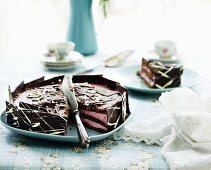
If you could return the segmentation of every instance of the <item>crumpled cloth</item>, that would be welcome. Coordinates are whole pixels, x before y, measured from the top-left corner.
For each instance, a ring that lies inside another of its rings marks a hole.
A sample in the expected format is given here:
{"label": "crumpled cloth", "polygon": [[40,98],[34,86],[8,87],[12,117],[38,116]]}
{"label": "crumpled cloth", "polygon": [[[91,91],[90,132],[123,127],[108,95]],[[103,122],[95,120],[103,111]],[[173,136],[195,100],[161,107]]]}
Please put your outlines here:
{"label": "crumpled cloth", "polygon": [[133,141],[144,141],[148,144],[158,144],[162,145],[161,152],[165,159],[171,169],[198,170],[211,169],[211,97],[204,98],[198,95],[189,88],[177,88],[170,92],[166,92],[162,94],[159,100],[160,107],[163,113],[154,118],[150,120],[144,121],[138,120],[129,122],[120,133],[120,135],[123,135],[123,140],[125,136],[133,136],[125,138],[131,140],[136,139]]}

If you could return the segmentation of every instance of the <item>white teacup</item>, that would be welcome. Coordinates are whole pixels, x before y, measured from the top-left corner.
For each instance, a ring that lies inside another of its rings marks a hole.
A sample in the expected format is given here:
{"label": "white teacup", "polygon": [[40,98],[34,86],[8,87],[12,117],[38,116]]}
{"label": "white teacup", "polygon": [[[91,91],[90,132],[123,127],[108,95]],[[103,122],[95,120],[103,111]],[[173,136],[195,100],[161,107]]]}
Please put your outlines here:
{"label": "white teacup", "polygon": [[70,42],[63,42],[55,43],[51,43],[47,45],[47,48],[50,54],[51,52],[56,58],[56,60],[62,60],[69,54],[72,49],[73,51],[75,47],[75,43],[68,41]]}
{"label": "white teacup", "polygon": [[161,58],[169,58],[175,55],[176,55],[177,51],[176,48],[176,44],[174,42],[166,40],[161,40],[163,41],[159,41],[155,42],[155,49],[154,49],[156,54]]}

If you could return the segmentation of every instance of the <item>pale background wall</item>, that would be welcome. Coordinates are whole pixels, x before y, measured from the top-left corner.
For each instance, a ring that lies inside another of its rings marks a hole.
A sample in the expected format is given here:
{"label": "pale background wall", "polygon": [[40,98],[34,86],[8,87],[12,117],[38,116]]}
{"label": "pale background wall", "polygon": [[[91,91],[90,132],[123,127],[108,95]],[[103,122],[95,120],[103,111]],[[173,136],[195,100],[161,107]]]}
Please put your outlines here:
{"label": "pale background wall", "polygon": [[[99,10],[98,0],[94,0],[93,9],[97,34],[99,45],[99,50],[109,54],[123,49],[130,48],[135,49],[140,57],[153,48],[154,41],[162,39],[170,39],[177,43],[179,51],[186,55],[183,59],[190,67],[196,63],[200,70],[205,72],[204,69],[209,67],[209,62],[206,61],[211,59],[211,26],[210,22],[211,14],[211,0],[111,0],[110,9],[108,17],[102,24],[103,18]],[[65,40],[69,13],[69,4],[68,0],[0,0],[0,57],[7,56],[14,56],[19,57],[25,55],[29,55],[38,56],[42,55],[48,42],[59,41]]]}

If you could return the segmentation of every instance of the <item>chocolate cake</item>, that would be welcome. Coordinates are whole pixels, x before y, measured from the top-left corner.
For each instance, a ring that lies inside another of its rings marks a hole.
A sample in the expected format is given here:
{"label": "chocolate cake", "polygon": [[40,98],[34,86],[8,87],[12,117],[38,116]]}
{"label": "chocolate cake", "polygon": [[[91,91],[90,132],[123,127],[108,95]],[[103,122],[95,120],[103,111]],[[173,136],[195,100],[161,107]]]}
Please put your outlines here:
{"label": "chocolate cake", "polygon": [[[22,82],[10,95],[10,101],[6,102],[7,108],[7,123],[11,126],[22,129],[36,132],[60,135],[65,135],[68,123],[74,122],[73,114],[69,113],[71,109],[62,91],[62,81],[64,76],[59,76],[48,80],[44,80],[44,77],[25,84]],[[85,126],[100,132],[106,132],[111,131],[126,120],[130,113],[128,103],[128,95],[127,90],[123,88],[120,84],[98,75],[80,75],[72,77],[74,91],[78,102],[81,120]]]}
{"label": "chocolate cake", "polygon": [[165,63],[165,64],[158,61],[151,60],[147,60],[143,58],[142,59],[142,65],[140,70],[138,70],[137,75],[139,75],[143,80],[148,87],[153,88],[157,88],[161,89],[166,88],[178,87],[181,83],[181,76],[183,72],[183,67],[180,65]]}

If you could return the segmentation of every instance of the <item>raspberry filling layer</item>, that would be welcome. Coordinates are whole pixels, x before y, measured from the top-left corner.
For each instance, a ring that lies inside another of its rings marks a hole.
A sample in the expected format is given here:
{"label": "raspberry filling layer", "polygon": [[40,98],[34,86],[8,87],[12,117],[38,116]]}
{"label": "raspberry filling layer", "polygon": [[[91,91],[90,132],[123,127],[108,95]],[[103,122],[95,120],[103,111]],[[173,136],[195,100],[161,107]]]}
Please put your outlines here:
{"label": "raspberry filling layer", "polygon": [[106,125],[107,125],[107,114],[104,114],[96,112],[85,110],[81,109],[80,112],[81,113],[90,117],[92,117],[96,119],[101,121],[102,122]]}
{"label": "raspberry filling layer", "polygon": [[81,119],[85,126],[91,127],[97,129],[101,129],[105,131],[109,130],[104,126],[103,126],[100,124],[91,120],[85,118],[81,118]]}

